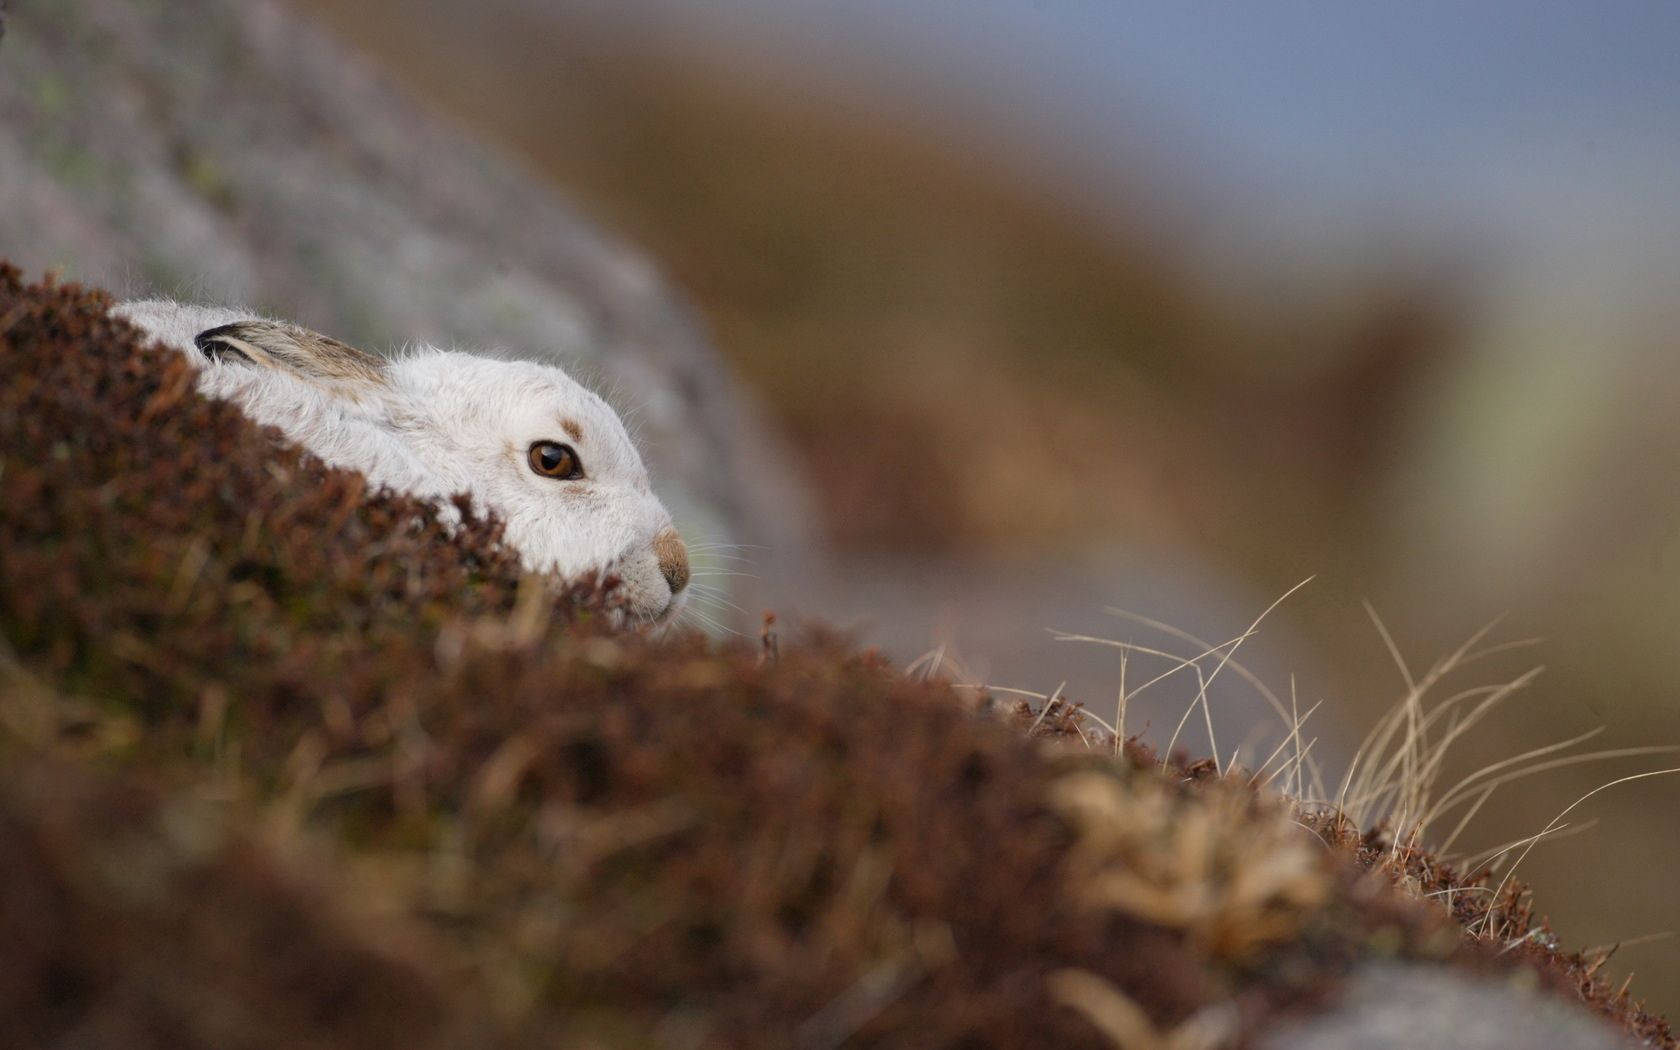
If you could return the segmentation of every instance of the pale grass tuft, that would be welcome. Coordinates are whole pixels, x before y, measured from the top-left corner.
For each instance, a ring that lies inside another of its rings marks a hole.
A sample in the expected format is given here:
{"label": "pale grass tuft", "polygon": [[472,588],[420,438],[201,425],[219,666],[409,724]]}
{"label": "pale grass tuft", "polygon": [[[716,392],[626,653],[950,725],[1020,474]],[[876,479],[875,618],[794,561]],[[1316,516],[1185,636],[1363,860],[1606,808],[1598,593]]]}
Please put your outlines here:
{"label": "pale grass tuft", "polygon": [[1082,1015],[1120,1050],[1215,1050],[1235,1044],[1239,1017],[1230,1003],[1216,1003],[1198,1011],[1170,1031],[1160,1031],[1141,1007],[1122,991],[1100,976],[1084,970],[1070,968],[1054,972],[1045,981],[1052,998]]}
{"label": "pale grass tuft", "polygon": [[[1085,745],[1123,758],[1127,707],[1146,690],[1193,675],[1197,681],[1163,753],[1169,762],[1185,726],[1200,708],[1215,769],[1222,775],[1233,773],[1241,749],[1222,759],[1208,687],[1229,667],[1280,717],[1284,736],[1243,780],[1250,787],[1277,790],[1302,819],[1277,825],[1294,831],[1341,818],[1360,831],[1383,828],[1389,843],[1386,867],[1398,883],[1416,885],[1406,872],[1406,861],[1422,848],[1468,875],[1505,873],[1497,887],[1470,886],[1459,892],[1486,898],[1471,934],[1509,938],[1511,874],[1537,845],[1589,830],[1593,822],[1571,827],[1563,818],[1597,794],[1621,784],[1680,772],[1680,767],[1652,770],[1614,779],[1584,794],[1538,832],[1474,854],[1453,852],[1472,821],[1499,788],[1520,780],[1574,765],[1678,752],[1680,746],[1658,745],[1575,751],[1604,731],[1601,727],[1484,765],[1447,785],[1443,780],[1453,748],[1541,674],[1539,666],[1502,682],[1452,689],[1447,684],[1457,673],[1491,657],[1535,646],[1537,639],[1488,642],[1499,621],[1489,623],[1420,674],[1414,673],[1386,625],[1367,603],[1367,611],[1403,682],[1402,695],[1365,735],[1332,792],[1313,753],[1316,741],[1302,732],[1324,701],[1302,708],[1292,677],[1287,703],[1237,658],[1237,652],[1279,605],[1310,581],[1302,581],[1273,603],[1242,633],[1216,644],[1149,617],[1111,607],[1108,612],[1194,648],[1190,654],[1126,640],[1052,631],[1054,640],[1098,645],[1119,650],[1120,686],[1112,723],[1063,696],[1061,687],[1049,694],[961,680],[956,686],[1039,701],[1035,729],[1057,707],[1069,716]],[[1175,876],[1196,882],[1193,869],[1141,875],[1151,863],[1177,864],[1201,856],[1184,835],[1142,848],[1161,827],[1153,819],[1162,803],[1146,795],[1125,802],[1109,788],[1084,783],[1059,788],[1059,799],[1085,821],[1140,822],[1143,837],[1127,846],[1117,840],[1102,840],[1115,855],[1132,854],[1143,868],[1102,879],[1109,905],[1174,925],[1196,911],[1191,889],[1180,900],[1164,889]],[[1130,661],[1139,657],[1165,661],[1166,668],[1129,687]],[[949,664],[942,651],[917,665],[928,678]],[[1195,834],[1214,826],[1235,835],[1215,805]]]}
{"label": "pale grass tuft", "polygon": [[1211,782],[1190,793],[1153,774],[1087,769],[1063,775],[1049,789],[1048,802],[1074,828],[1077,837],[1070,851],[1070,882],[1082,904],[1095,910],[1119,912],[1182,933],[1213,958],[1238,962],[1252,958],[1262,947],[1292,939],[1307,916],[1328,898],[1331,882],[1323,851],[1300,834],[1291,809],[1271,799],[1258,798],[1241,785]]}
{"label": "pale grass tuft", "polygon": [[1443,789],[1439,786],[1451,748],[1505,702],[1528,687],[1543,670],[1537,667],[1505,682],[1459,690],[1432,704],[1429,698],[1453,673],[1490,656],[1534,645],[1533,639],[1482,645],[1498,622],[1489,623],[1419,677],[1413,674],[1376,611],[1366,607],[1406,686],[1400,701],[1373,726],[1355,753],[1333,799],[1322,794],[1296,796],[1303,809],[1340,814],[1361,829],[1385,827],[1390,841],[1388,863],[1395,875],[1404,874],[1406,858],[1417,849],[1429,849],[1443,862],[1460,866],[1466,874],[1505,872],[1498,886],[1488,892],[1481,913],[1468,932],[1480,936],[1507,940],[1515,931],[1507,928],[1516,902],[1506,900],[1515,869],[1537,845],[1589,829],[1591,823],[1572,829],[1562,819],[1592,796],[1620,784],[1680,772],[1680,768],[1654,770],[1614,779],[1584,794],[1538,832],[1476,854],[1460,855],[1453,852],[1459,838],[1498,788],[1521,779],[1573,765],[1678,752],[1668,744],[1565,753],[1602,733],[1601,727],[1482,766]]}

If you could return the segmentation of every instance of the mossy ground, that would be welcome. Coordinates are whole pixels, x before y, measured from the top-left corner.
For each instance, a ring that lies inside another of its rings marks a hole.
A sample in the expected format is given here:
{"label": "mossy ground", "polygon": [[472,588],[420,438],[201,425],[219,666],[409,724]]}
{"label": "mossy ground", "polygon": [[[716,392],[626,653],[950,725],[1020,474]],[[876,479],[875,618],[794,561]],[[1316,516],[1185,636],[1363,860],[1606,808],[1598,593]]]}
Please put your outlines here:
{"label": "mossy ground", "polygon": [[[942,684],[911,681],[872,654],[824,636],[773,647],[607,634],[601,614],[612,602],[612,580],[559,591],[524,576],[486,521],[447,529],[425,504],[368,490],[193,391],[191,370],[106,314],[106,300],[74,286],[26,285],[0,267],[0,1026],[7,1046],[1057,1047],[1111,1046],[1093,1020],[1123,1001],[1146,1032],[1215,1030],[1238,1040],[1272,1014],[1312,1006],[1362,957],[1445,959],[1483,966],[1536,965],[1567,994],[1572,983],[1614,1017],[1666,1041],[1661,1024],[1594,983],[1590,962],[1525,937],[1521,951],[1495,956],[1462,936],[1445,910],[1396,885],[1398,869],[1431,888],[1454,879],[1409,853],[1397,864],[1369,838],[1329,819],[1301,828],[1290,808],[1204,766],[1167,768],[1132,747],[1125,762],[1031,738],[1009,718],[986,717]],[[1060,717],[1035,720],[1032,736],[1069,732]]]}

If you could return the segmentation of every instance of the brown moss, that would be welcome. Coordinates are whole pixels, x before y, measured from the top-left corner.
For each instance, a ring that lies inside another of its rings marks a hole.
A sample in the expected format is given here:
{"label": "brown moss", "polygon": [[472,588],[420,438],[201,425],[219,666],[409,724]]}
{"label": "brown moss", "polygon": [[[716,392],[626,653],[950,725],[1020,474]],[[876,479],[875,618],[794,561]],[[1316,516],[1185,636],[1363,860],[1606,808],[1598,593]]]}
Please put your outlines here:
{"label": "brown moss", "polygon": [[160,798],[58,762],[30,762],[7,768],[0,780],[0,923],[0,1028],[7,1047],[92,1046],[151,1050],[345,1050],[399,1045],[428,1048],[469,1047],[471,1004],[457,1000],[440,974],[380,943],[377,934],[345,916],[325,888],[296,877],[245,835],[229,830],[212,805]]}
{"label": "brown moss", "polygon": [[1618,987],[1601,972],[1616,948],[1592,952],[1565,950],[1545,917],[1537,916],[1529,887],[1519,881],[1497,877],[1485,869],[1466,875],[1417,845],[1396,847],[1382,829],[1360,830],[1336,814],[1323,814],[1307,818],[1319,835],[1354,858],[1359,868],[1403,888],[1409,896],[1434,901],[1452,918],[1456,930],[1471,931],[1462,936],[1454,957],[1460,964],[1479,969],[1508,969],[1519,964],[1533,969],[1549,989],[1578,1002],[1630,1033],[1645,1046],[1671,1048],[1680,1044],[1667,1021],[1651,1013],[1628,994],[1628,981]]}
{"label": "brown moss", "polygon": [[[151,1017],[186,1018],[192,999],[135,996],[135,979],[157,967],[204,976],[204,1006],[268,1018],[276,1044],[352,1046],[405,1012],[421,1032],[473,1031],[478,1045],[826,1047],[1104,1047],[1087,998],[1126,1002],[1162,1033],[1219,1008],[1238,1033],[1322,996],[1353,961],[1374,954],[1451,955],[1458,940],[1445,916],[1291,830],[1277,804],[1199,768],[1163,770],[1138,748],[1129,763],[1053,754],[1002,720],[977,717],[942,685],[910,682],[872,654],[823,638],[733,646],[602,633],[611,584],[559,593],[521,575],[488,521],[450,532],[422,502],[367,492],[361,480],[283,446],[228,406],[203,401],[182,364],[108,317],[102,297],[73,287],[23,286],[16,271],[0,272],[0,762],[67,762],[68,777],[107,776],[66,809],[36,818],[12,786],[0,790],[0,824],[45,919],[9,953],[18,1003],[0,1023],[152,1032]],[[86,887],[103,851],[99,814],[154,827],[157,808],[108,802],[135,792],[166,807],[217,799],[231,822],[260,816],[285,854],[309,857],[337,903],[285,889],[287,862],[237,837],[191,862],[147,904]],[[401,959],[368,946],[371,935],[341,914],[412,931]],[[0,894],[0,924],[27,930],[38,909]],[[1033,732],[1063,736],[1076,727],[1054,711]],[[211,928],[250,933],[216,947]],[[64,972],[75,994],[41,991]],[[213,886],[212,923],[193,918]],[[342,1014],[317,1015],[309,1003],[342,1003]]]}

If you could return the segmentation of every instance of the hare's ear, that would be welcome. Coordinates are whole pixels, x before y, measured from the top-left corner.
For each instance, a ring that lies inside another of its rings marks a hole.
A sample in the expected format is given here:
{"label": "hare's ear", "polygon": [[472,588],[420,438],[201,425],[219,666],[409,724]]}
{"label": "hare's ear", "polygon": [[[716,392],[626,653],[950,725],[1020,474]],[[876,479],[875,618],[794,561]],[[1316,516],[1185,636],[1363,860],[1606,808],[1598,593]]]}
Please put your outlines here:
{"label": "hare's ear", "polygon": [[211,361],[234,361],[249,366],[290,373],[304,379],[328,384],[367,387],[383,385],[386,380],[386,362],[379,357],[299,326],[253,319],[202,331],[195,339],[195,345]]}

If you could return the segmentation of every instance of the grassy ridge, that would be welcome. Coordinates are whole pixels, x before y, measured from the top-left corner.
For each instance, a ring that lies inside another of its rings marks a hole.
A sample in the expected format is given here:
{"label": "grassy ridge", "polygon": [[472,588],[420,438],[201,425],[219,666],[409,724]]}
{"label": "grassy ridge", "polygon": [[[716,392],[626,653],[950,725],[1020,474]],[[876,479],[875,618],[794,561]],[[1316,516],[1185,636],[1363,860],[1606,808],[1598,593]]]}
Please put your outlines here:
{"label": "grassy ridge", "polygon": [[[1166,771],[1139,749],[1126,762],[1034,744],[1005,718],[984,718],[938,683],[917,683],[835,638],[761,647],[602,634],[597,613],[613,600],[611,580],[563,591],[521,574],[488,521],[448,530],[427,505],[367,489],[194,392],[188,367],[105,314],[106,300],[76,287],[25,286],[14,269],[0,274],[0,768],[0,936],[12,949],[0,975],[0,1043],[43,1046],[93,1031],[115,1046],[447,1046],[1111,1046],[1113,1003],[1156,1037],[1210,1022],[1247,1033],[1283,1008],[1316,1002],[1361,958],[1478,959],[1446,914],[1366,874],[1387,853],[1330,820],[1307,836],[1284,803],[1198,769]],[[1034,720],[1038,736],[1072,732],[1065,717]],[[1580,957],[1548,971],[1566,988]]]}

